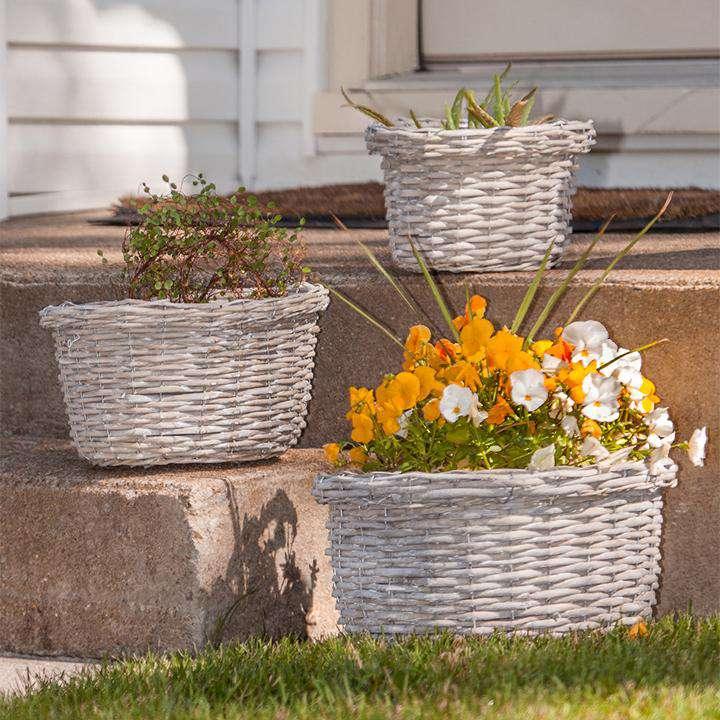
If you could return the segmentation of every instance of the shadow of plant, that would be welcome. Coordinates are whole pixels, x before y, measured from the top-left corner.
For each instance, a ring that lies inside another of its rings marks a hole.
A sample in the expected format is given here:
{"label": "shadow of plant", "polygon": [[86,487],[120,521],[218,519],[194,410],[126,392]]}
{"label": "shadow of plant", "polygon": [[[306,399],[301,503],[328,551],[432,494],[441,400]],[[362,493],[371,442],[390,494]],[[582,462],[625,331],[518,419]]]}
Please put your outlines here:
{"label": "shadow of plant", "polygon": [[208,638],[212,644],[255,636],[272,639],[284,636],[307,637],[309,620],[319,568],[314,558],[304,573],[298,564],[293,546],[297,533],[298,518],[294,505],[283,490],[278,490],[273,498],[262,507],[259,517],[246,514],[241,519],[234,487],[226,481],[226,489],[233,527],[234,547],[225,576],[216,580],[210,595],[210,607],[216,610],[217,616]]}

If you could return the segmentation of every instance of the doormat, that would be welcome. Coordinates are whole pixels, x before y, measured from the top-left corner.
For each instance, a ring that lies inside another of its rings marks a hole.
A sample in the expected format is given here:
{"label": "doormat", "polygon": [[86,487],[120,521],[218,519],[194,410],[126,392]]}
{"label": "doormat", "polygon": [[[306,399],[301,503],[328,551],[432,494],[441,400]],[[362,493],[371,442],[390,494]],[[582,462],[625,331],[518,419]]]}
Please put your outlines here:
{"label": "doormat", "polygon": [[[319,228],[338,227],[337,218],[348,228],[386,228],[383,185],[379,183],[355,183],[253,193],[264,206],[273,201],[277,213],[283,216],[283,224],[293,226],[301,216],[306,218],[306,227]],[[609,189],[579,188],[573,200],[573,231],[578,232],[591,232],[597,230],[604,221],[614,213],[615,217],[610,229],[618,231],[640,230],[657,211],[667,196],[668,190],[655,188],[635,189]],[[693,188],[674,189],[674,198],[665,215],[655,227],[655,231],[690,232],[720,230],[720,192]],[[141,220],[137,209],[147,201],[142,197],[124,197],[113,208],[113,217],[103,222],[120,225],[135,225]]]}

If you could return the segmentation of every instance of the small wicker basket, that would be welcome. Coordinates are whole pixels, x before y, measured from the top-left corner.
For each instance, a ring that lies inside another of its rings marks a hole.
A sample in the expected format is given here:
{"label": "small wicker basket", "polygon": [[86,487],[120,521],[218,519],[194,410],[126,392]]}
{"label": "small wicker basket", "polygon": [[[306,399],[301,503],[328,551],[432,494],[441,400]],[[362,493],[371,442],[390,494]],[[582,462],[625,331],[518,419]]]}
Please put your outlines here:
{"label": "small wicker basket", "polygon": [[409,235],[429,266],[438,270],[461,272],[529,270],[538,267],[550,244],[554,241],[549,261],[550,266],[561,257],[571,230],[571,200],[575,190],[576,156],[588,152],[594,143],[595,133],[592,121],[560,121],[539,125],[485,129],[442,130],[438,121],[425,120],[420,129],[405,123],[398,127],[370,126],[365,133],[369,153],[382,155],[385,184],[385,196],[392,257],[400,268],[419,271],[409,240]]}
{"label": "small wicker basket", "polygon": [[675,470],[653,477],[643,463],[626,463],[613,467],[564,467],[546,471],[513,470],[353,474],[349,472],[317,477],[313,492],[318,500],[329,505],[330,551],[334,574],[334,593],[345,632],[414,634],[446,629],[456,633],[487,634],[497,630],[527,633],[567,631],[603,627],[616,622],[631,624],[651,615],[659,577],[662,488],[676,484]]}
{"label": "small wicker basket", "polygon": [[132,300],[46,307],[41,313],[41,326],[52,327],[71,436],[80,455],[95,465],[153,465],[173,463],[206,463],[253,460],[277,456],[296,443],[305,423],[306,408],[310,397],[319,314],[329,303],[326,288],[306,283],[282,297],[189,304]]}

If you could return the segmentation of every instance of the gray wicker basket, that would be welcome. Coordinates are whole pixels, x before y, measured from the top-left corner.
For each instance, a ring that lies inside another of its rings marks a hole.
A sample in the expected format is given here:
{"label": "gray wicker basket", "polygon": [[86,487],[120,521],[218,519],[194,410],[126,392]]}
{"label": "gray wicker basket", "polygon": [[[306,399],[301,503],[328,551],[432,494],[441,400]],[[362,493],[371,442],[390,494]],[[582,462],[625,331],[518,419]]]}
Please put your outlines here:
{"label": "gray wicker basket", "polygon": [[412,634],[444,629],[457,633],[487,634],[496,630],[553,633],[606,626],[619,621],[628,625],[651,615],[658,585],[663,487],[676,485],[675,471],[652,477],[643,463],[626,463],[613,467],[565,467],[544,471],[514,470],[356,474],[347,472],[317,477],[313,492],[318,500],[329,505],[330,552],[334,574],[334,593],[345,632]]}
{"label": "gray wicker basket", "polygon": [[78,305],[67,303],[42,309],[40,324],[52,328],[72,440],[80,455],[95,465],[154,465],[172,463],[207,463],[251,460],[277,456],[296,443],[305,423],[306,408],[311,392],[318,315],[328,304],[328,292],[322,287],[306,283],[283,297],[190,304],[129,300]]}
{"label": "gray wicker basket", "polygon": [[439,270],[460,272],[529,270],[537,268],[550,244],[554,241],[549,264],[554,264],[561,257],[570,233],[571,201],[575,188],[576,155],[589,152],[596,135],[592,121],[557,121],[545,124],[510,128],[443,130],[438,121],[425,120],[421,129],[405,123],[398,127],[370,126],[365,133],[368,152],[382,155],[385,184],[385,196],[392,256],[398,267],[419,271],[408,237],[412,238],[429,266]]}

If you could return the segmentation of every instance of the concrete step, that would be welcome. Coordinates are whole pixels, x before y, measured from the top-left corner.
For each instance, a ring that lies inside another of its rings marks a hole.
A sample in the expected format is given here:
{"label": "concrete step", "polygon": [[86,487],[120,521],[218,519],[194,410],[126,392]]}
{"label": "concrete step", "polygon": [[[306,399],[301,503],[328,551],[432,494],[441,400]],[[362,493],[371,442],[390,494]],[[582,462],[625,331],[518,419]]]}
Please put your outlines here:
{"label": "concrete step", "polygon": [[55,682],[61,682],[86,670],[90,670],[100,665],[91,661],[64,658],[50,659],[34,656],[0,655],[0,695],[23,693],[32,688],[34,684],[41,680],[51,680]]}
{"label": "concrete step", "polygon": [[[123,228],[92,225],[86,220],[99,216],[97,212],[20,218],[0,223],[0,314],[1,408],[4,430],[14,433],[68,436],[50,332],[39,327],[37,313],[40,308],[65,301],[84,302],[116,297],[95,251],[101,247],[113,266],[119,266]],[[691,235],[656,234],[646,237],[612,275],[609,284],[600,291],[586,313],[607,324],[616,340],[629,348],[663,336],[674,342],[647,355],[648,370],[677,413],[690,403],[696,388],[708,382],[717,390],[718,343],[709,343],[703,353],[688,353],[703,338],[717,337],[720,319],[715,311],[720,297],[720,234],[710,233]],[[344,432],[347,388],[350,384],[376,384],[382,373],[397,370],[400,355],[395,345],[339,301],[333,300],[321,323],[313,397],[302,446],[318,446]],[[310,265],[319,277],[347,294],[403,336],[409,326],[419,320],[372,268],[353,238],[365,242],[390,267],[386,231],[326,231],[306,231]],[[442,284],[457,308],[464,304],[465,284],[489,298],[489,316],[497,323],[509,322],[524,293],[532,273],[496,273],[479,275],[443,275]],[[548,323],[550,328],[565,318],[569,308],[630,236],[620,234],[607,236],[588,269],[577,276],[567,298]],[[408,290],[432,311],[434,305],[420,276],[398,272]],[[586,246],[590,236],[574,235],[562,267],[569,267]],[[548,288],[565,273],[555,269],[548,274]],[[698,415],[710,421],[707,404]],[[435,322],[442,328],[440,317],[433,311]]]}
{"label": "concrete step", "polygon": [[240,466],[180,467],[149,470],[96,469],[79,460],[66,441],[4,437],[0,495],[0,652],[92,658],[158,651],[199,648],[215,640],[243,639],[253,635],[319,637],[335,632],[337,618],[331,591],[331,568],[325,553],[327,507],[318,504],[310,494],[313,477],[325,465],[318,450],[292,450],[279,461]]}
{"label": "concrete step", "polygon": [[[325,467],[319,450],[292,450],[277,461],[237,466],[170,467],[149,470],[92,468],[78,458],[65,440],[5,437],[0,478],[0,652],[92,658],[202,647],[214,639],[242,639],[253,635],[322,637],[336,632],[337,615],[331,592],[331,569],[327,555],[327,506],[317,504],[311,494],[312,478]],[[662,544],[663,558],[658,615],[692,606],[700,614],[720,611],[720,580],[717,496],[697,496],[703,479],[684,463],[679,486],[667,492]],[[235,611],[220,632],[218,622],[235,606]]]}

